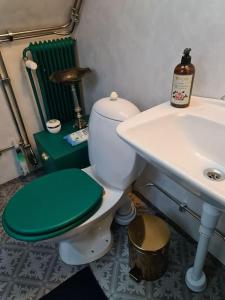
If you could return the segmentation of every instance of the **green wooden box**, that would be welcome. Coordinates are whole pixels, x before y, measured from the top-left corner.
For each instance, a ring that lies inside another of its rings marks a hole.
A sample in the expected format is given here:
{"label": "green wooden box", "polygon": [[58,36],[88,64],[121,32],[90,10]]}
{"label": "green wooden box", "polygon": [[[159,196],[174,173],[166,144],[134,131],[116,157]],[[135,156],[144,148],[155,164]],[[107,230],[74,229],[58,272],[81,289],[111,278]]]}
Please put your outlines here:
{"label": "green wooden box", "polygon": [[34,137],[40,157],[43,166],[44,172],[48,173],[63,169],[75,167],[76,168],[84,168],[90,165],[88,155],[88,146],[86,141],[80,144],[75,146],[71,146],[68,142],[63,139],[63,137],[70,133],[74,132],[75,130],[72,126],[74,122],[69,122],[64,124],[63,124],[60,132],[56,134],[49,133],[48,131],[44,131],[34,134]]}

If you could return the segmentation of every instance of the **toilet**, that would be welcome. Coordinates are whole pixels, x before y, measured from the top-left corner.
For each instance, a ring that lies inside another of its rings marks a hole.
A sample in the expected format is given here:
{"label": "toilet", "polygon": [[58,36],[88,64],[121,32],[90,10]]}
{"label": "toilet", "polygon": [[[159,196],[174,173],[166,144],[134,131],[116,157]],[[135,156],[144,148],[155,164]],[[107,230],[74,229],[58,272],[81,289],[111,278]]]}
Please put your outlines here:
{"label": "toilet", "polygon": [[89,132],[88,147],[91,166],[82,170],[72,168],[54,172],[36,179],[19,190],[9,201],[4,211],[2,218],[3,228],[8,235],[16,239],[29,242],[34,242],[46,240],[53,240],[59,243],[59,255],[66,264],[77,265],[88,263],[101,257],[109,251],[112,241],[110,227],[114,217],[117,223],[124,225],[128,224],[135,216],[135,208],[127,196],[130,186],[143,170],[145,163],[142,158],[138,156],[132,148],[119,138],[116,132],[116,128],[120,122],[139,113],[138,107],[126,100],[120,98],[114,91],[111,96],[100,100],[95,103],[92,109],[89,122]]}

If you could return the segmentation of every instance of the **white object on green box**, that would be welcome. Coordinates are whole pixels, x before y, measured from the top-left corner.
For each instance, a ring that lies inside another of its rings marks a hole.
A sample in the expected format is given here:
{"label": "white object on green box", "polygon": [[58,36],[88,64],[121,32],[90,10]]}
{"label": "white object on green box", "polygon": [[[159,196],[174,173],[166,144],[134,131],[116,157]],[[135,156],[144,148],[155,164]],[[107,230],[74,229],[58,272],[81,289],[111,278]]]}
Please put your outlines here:
{"label": "white object on green box", "polygon": [[77,145],[88,140],[88,129],[86,126],[86,128],[79,130],[68,135],[63,138],[67,141],[67,142],[73,146]]}
{"label": "white object on green box", "polygon": [[46,123],[46,127],[49,132],[55,134],[59,132],[60,132],[61,128],[61,122],[59,120],[55,119],[50,119],[52,120],[48,120]]}

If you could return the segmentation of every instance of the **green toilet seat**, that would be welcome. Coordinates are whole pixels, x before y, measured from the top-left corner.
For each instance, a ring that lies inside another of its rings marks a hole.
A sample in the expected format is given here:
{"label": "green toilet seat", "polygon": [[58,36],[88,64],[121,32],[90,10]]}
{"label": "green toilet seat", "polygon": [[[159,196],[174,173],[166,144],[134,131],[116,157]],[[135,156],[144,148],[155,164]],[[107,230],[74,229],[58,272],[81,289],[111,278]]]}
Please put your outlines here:
{"label": "green toilet seat", "polygon": [[35,241],[52,238],[65,232],[79,225],[84,222],[97,211],[102,202],[103,189],[100,185],[84,172],[78,169],[65,169],[39,178],[28,184],[14,195],[9,202],[4,211],[2,219],[2,223],[5,230],[10,236],[20,240],[31,241]]}

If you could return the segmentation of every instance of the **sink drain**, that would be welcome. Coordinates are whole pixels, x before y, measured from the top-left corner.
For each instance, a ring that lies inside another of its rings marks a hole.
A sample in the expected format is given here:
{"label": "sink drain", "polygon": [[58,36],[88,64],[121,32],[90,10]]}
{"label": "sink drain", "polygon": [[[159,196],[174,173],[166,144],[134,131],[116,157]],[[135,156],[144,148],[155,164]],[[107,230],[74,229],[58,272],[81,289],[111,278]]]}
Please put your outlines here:
{"label": "sink drain", "polygon": [[204,171],[204,175],[209,179],[215,181],[221,181],[225,179],[225,175],[221,170],[213,168],[209,168],[205,170]]}

